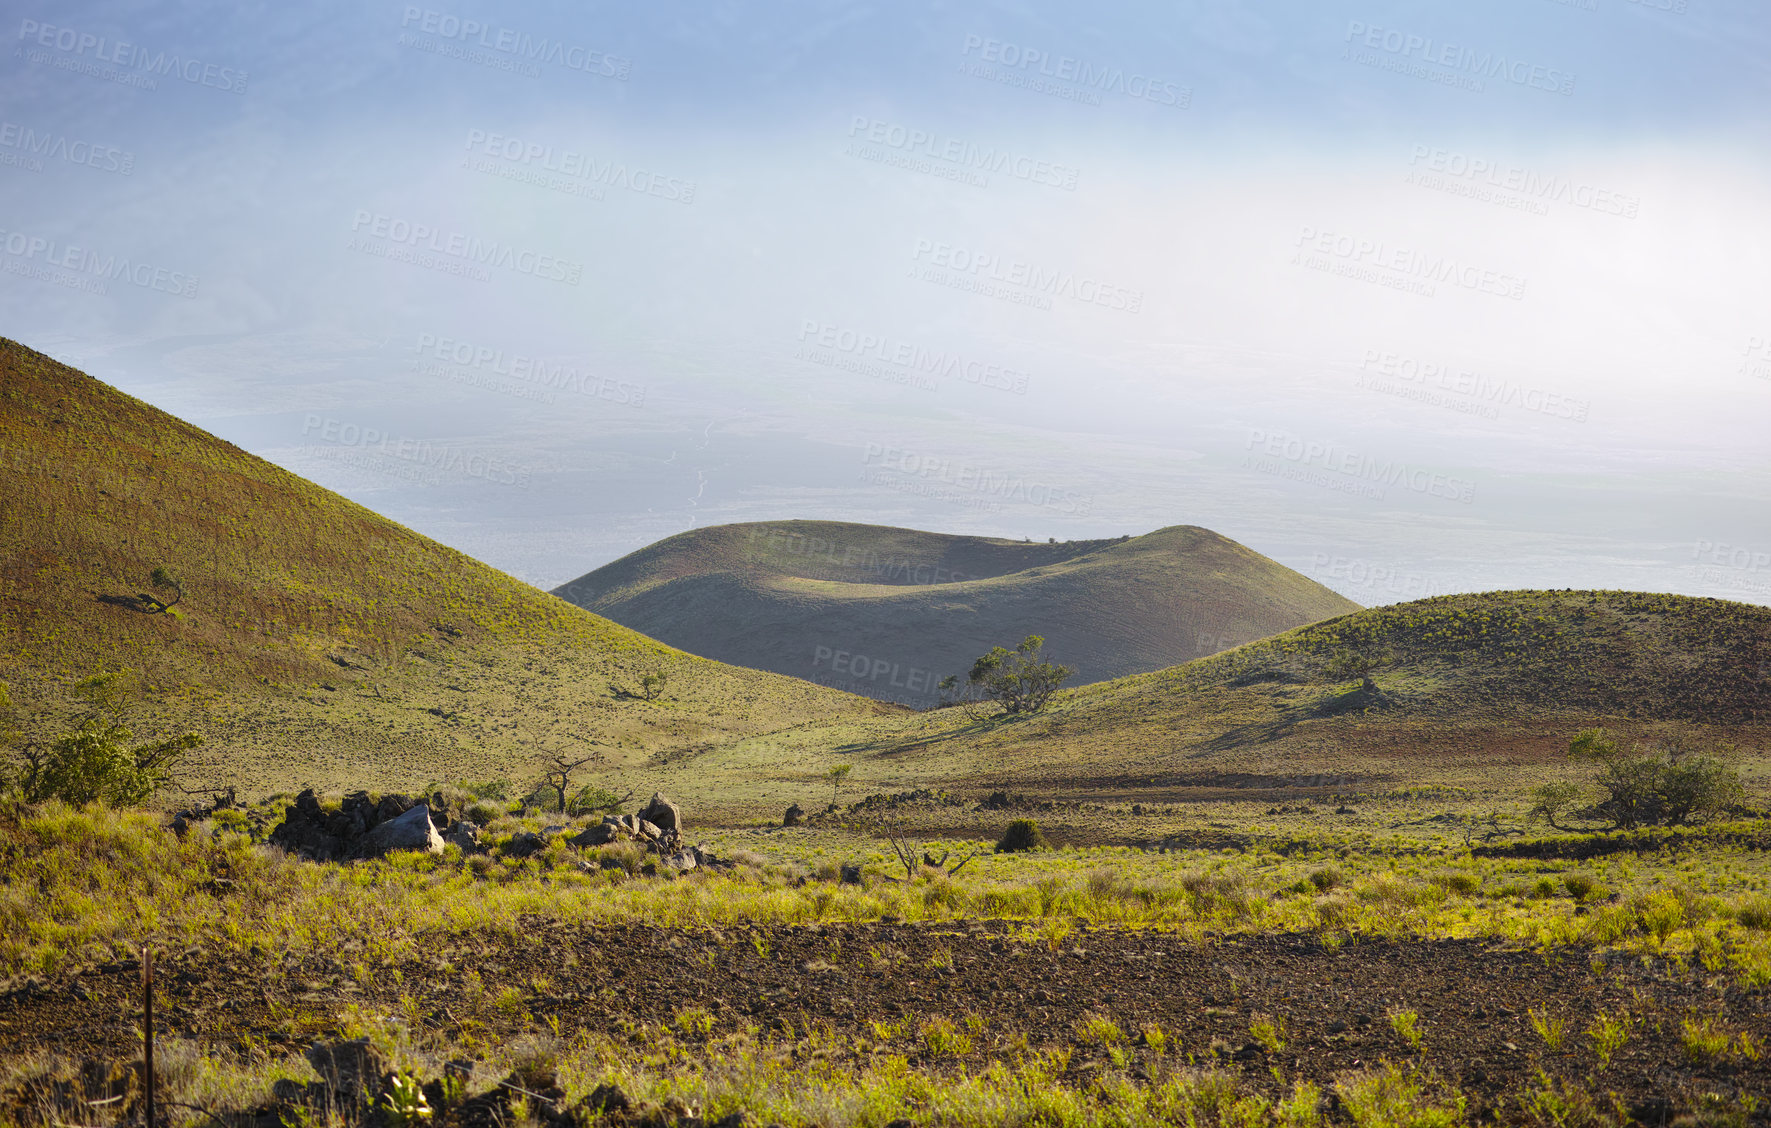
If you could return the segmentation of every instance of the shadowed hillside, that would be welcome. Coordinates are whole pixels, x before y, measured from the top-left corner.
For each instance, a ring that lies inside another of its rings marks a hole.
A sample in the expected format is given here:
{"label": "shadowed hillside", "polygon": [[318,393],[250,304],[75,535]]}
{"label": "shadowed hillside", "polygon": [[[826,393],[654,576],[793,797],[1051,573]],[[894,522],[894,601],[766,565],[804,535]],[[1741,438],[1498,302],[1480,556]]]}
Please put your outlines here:
{"label": "shadowed hillside", "polygon": [[[36,736],[58,721],[71,681],[100,669],[131,666],[148,691],[136,707],[142,733],[192,727],[209,736],[192,781],[238,784],[252,793],[300,784],[406,786],[446,776],[525,775],[540,748],[605,749],[612,765],[873,706],[813,685],[692,657],[560,601],[12,341],[0,340],[0,463],[9,478],[0,498],[0,671]],[[665,691],[653,702],[638,695],[642,676],[664,672]],[[152,582],[163,567],[184,589]]]}
{"label": "shadowed hillside", "polygon": [[940,678],[967,670],[973,659],[994,645],[1013,645],[1030,632],[1045,635],[1048,655],[1076,668],[1078,684],[1155,669],[1358,607],[1310,579],[1206,529],[1180,525],[1133,538],[1038,544],[837,522],[724,525],[678,534],[557,588],[554,594],[691,652],[913,704],[932,704]]}

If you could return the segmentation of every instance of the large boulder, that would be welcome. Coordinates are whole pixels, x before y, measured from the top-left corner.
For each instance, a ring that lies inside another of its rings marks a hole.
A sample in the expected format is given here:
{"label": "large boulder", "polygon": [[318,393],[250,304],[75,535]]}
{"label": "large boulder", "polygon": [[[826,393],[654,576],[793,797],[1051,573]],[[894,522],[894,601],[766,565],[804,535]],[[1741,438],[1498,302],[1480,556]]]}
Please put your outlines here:
{"label": "large boulder", "polygon": [[569,840],[570,844],[579,847],[597,847],[611,844],[628,836],[625,826],[617,821],[605,820],[603,823],[591,826],[581,833]]}
{"label": "large boulder", "polygon": [[655,792],[648,804],[639,813],[639,818],[654,825],[666,833],[675,832],[680,833],[683,827],[679,808],[660,793]]}
{"label": "large boulder", "polygon": [[378,857],[394,851],[415,850],[439,855],[444,849],[443,838],[431,821],[428,803],[419,803],[397,817],[377,823],[358,843],[355,852],[360,857]]}
{"label": "large boulder", "polygon": [[519,858],[529,857],[546,849],[548,841],[540,835],[532,832],[523,831],[516,834],[504,845],[502,853],[507,856]]}

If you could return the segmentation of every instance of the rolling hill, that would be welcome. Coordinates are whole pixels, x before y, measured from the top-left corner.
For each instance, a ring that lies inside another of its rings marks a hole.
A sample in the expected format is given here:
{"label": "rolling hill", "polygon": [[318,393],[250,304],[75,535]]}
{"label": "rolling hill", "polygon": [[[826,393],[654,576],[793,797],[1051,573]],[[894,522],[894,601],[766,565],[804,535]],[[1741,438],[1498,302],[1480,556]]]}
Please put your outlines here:
{"label": "rolling hill", "polygon": [[[26,737],[63,731],[72,683],[88,674],[126,666],[136,672],[142,691],[131,710],[140,736],[193,728],[206,736],[188,782],[234,785],[256,794],[300,785],[410,787],[434,779],[524,776],[542,749],[600,749],[612,767],[878,706],[809,683],[696,658],[563,602],[338,496],[14,341],[0,339],[0,465],[9,473],[0,504],[0,675],[18,704]],[[640,680],[653,671],[668,677],[658,700],[644,700]],[[166,569],[183,588],[153,584],[155,569]]]}
{"label": "rolling hill", "polygon": [[941,678],[968,670],[974,658],[996,645],[1012,646],[1030,633],[1046,636],[1046,654],[1077,669],[1077,685],[1155,669],[1356,609],[1358,604],[1226,538],[1198,527],[1175,526],[1137,537],[1052,543],[1019,542],[841,522],[793,521],[715,526],[672,536],[554,589],[562,598],[692,653],[813,680],[868,695],[915,705],[933,704]]}
{"label": "rolling hill", "polygon": [[[1771,799],[1771,608],[1707,598],[1615,591],[1513,591],[1444,596],[1341,615],[1176,666],[1065,690],[1040,714],[1013,718],[960,708],[829,722],[745,740],[698,761],[695,774],[735,800],[743,795],[830,797],[818,784],[833,763],[851,763],[850,794],[944,788],[973,795],[999,789],[1058,799],[1147,804],[1240,799],[1266,804],[1300,798],[1418,792],[1452,797],[1477,813],[1521,802],[1529,785],[1580,774],[1562,755],[1580,728],[1602,724],[1640,740],[1735,744],[1752,793]],[[1329,663],[1347,651],[1388,660],[1373,673],[1377,693]],[[689,791],[695,780],[649,775],[644,781]]]}

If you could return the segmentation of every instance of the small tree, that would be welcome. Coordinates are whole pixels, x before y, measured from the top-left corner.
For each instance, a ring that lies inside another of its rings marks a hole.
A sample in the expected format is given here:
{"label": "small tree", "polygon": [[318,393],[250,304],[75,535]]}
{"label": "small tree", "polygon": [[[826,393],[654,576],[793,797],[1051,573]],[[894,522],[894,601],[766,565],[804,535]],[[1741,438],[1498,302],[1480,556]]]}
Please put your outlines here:
{"label": "small tree", "polygon": [[655,701],[661,693],[667,681],[667,675],[662,671],[655,671],[645,674],[641,679],[641,693],[646,701]]}
{"label": "small tree", "polygon": [[1338,681],[1360,679],[1362,691],[1373,694],[1382,692],[1373,675],[1378,671],[1396,663],[1395,654],[1389,650],[1371,651],[1341,650],[1330,656],[1324,664],[1324,671],[1328,677]]}
{"label": "small tree", "polygon": [[165,566],[157,566],[150,575],[150,584],[159,593],[172,592],[172,598],[168,601],[160,595],[148,593],[138,593],[138,597],[150,613],[164,613],[183,600],[185,593],[183,580]]}
{"label": "small tree", "polygon": [[1557,820],[1560,813],[1580,799],[1581,790],[1578,785],[1565,781],[1557,781],[1542,785],[1534,789],[1532,794],[1536,802],[1528,814],[1529,820],[1541,819],[1554,829],[1564,831],[1571,830],[1559,824]]}
{"label": "small tree", "polygon": [[1044,707],[1060,685],[1075,672],[1072,668],[1040,659],[1045,638],[1030,634],[1012,651],[999,646],[977,659],[968,675],[968,683],[985,697],[1000,702],[1006,713],[1013,714],[1037,712]]}
{"label": "small tree", "polygon": [[[172,780],[172,769],[185,753],[201,744],[201,736],[191,732],[166,740],[136,744],[124,720],[124,702],[133,677],[128,669],[88,677],[72,687],[75,694],[88,708],[76,718],[74,729],[48,741],[31,741],[23,747],[20,765],[5,782],[28,803],[58,799],[75,806],[95,802],[118,806],[141,804]],[[9,700],[3,711],[11,715]]]}
{"label": "small tree", "polygon": [[1723,812],[1745,796],[1739,773],[1714,752],[1692,751],[1680,744],[1664,750],[1634,742],[1627,748],[1603,728],[1581,730],[1570,744],[1569,757],[1594,763],[1599,767],[1594,781],[1606,796],[1593,809],[1623,830],[1645,825],[1678,825],[1697,822]]}
{"label": "small tree", "polygon": [[571,777],[573,772],[587,764],[602,760],[602,753],[596,752],[574,760],[569,760],[561,753],[555,752],[549,754],[543,770],[542,781],[536,791],[551,790],[557,798],[557,806],[552,808],[568,814],[568,791],[571,785]]}
{"label": "small tree", "polygon": [[833,785],[833,806],[838,802],[840,786],[851,772],[853,767],[852,763],[843,763],[830,768],[826,775]]}

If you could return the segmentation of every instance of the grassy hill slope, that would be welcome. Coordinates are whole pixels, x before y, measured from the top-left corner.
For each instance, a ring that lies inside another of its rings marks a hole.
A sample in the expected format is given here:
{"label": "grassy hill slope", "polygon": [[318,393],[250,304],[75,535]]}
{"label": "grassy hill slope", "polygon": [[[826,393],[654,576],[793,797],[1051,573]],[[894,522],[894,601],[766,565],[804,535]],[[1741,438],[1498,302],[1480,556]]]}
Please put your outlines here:
{"label": "grassy hill slope", "polygon": [[1029,633],[1045,635],[1048,655],[1076,667],[1078,684],[1161,667],[1353,609],[1358,606],[1296,572],[1206,529],[1179,525],[1130,539],[1031,543],[838,522],[721,525],[678,534],[561,586],[554,594],[691,652],[913,704],[932,704],[940,678],[967,670],[975,657],[995,645],[1013,645]]}
{"label": "grassy hill slope", "polygon": [[[0,673],[37,736],[54,729],[79,676],[124,665],[138,671],[145,693],[136,706],[140,734],[193,727],[210,738],[191,777],[259,792],[297,784],[409,786],[439,777],[487,777],[528,772],[539,747],[601,747],[617,765],[873,706],[817,686],[689,656],[530,587],[14,342],[0,339],[0,464],[9,476],[0,498]],[[156,612],[142,599],[158,566],[182,576],[187,595],[171,611]],[[669,677],[662,699],[650,702],[621,696],[654,669]]]}
{"label": "grassy hill slope", "polygon": [[[1242,798],[1267,803],[1314,796],[1380,794],[1400,789],[1451,788],[1473,809],[1520,800],[1529,784],[1580,774],[1562,755],[1574,731],[1600,723],[1650,741],[1684,736],[1739,745],[1748,779],[1763,794],[1771,779],[1763,749],[1771,748],[1771,609],[1721,600],[1613,591],[1514,591],[1438,597],[1343,615],[1174,667],[1063,691],[1042,714],[1029,717],[969,716],[960,708],[826,724],[751,739],[698,762],[694,777],[655,777],[687,793],[701,781],[723,796],[829,798],[817,784],[832,763],[851,762],[850,794],[928,787],[978,792],[999,788],[1042,796],[1142,804]],[[1347,649],[1395,659],[1376,673],[1377,696],[1326,669],[1330,657]]]}

